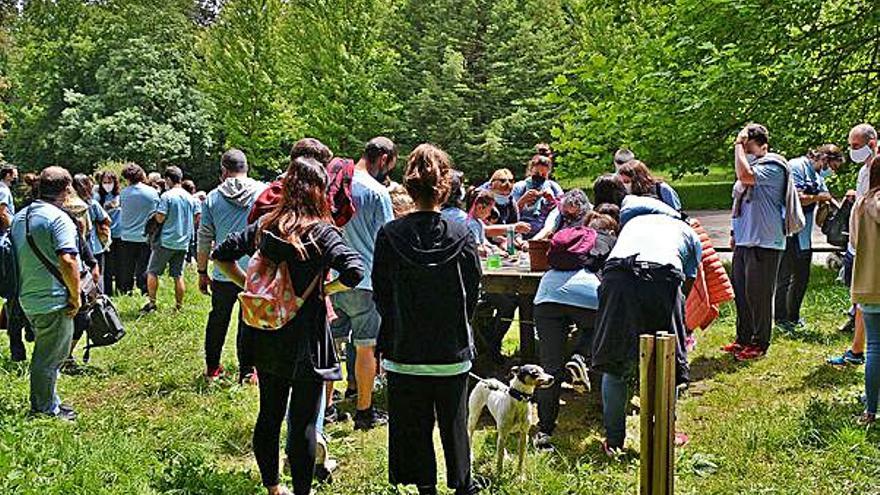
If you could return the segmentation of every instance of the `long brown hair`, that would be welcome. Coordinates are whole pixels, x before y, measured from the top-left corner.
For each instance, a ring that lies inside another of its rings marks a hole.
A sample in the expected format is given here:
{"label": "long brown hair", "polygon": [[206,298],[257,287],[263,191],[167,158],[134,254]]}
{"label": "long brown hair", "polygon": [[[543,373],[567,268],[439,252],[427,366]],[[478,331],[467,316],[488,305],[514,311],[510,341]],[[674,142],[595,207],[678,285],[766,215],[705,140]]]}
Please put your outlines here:
{"label": "long brown hair", "polygon": [[269,231],[293,245],[300,259],[305,259],[306,253],[302,238],[313,225],[320,222],[332,224],[329,202],[326,193],[328,180],[325,168],[314,158],[300,157],[292,160],[282,184],[282,194],[280,202],[264,217],[258,230],[258,243],[260,231]]}
{"label": "long brown hair", "polygon": [[638,160],[632,160],[619,167],[618,174],[623,175],[631,179],[632,187],[632,194],[637,195],[648,195],[655,194],[656,185],[659,181],[652,176],[647,166],[642,162]]}

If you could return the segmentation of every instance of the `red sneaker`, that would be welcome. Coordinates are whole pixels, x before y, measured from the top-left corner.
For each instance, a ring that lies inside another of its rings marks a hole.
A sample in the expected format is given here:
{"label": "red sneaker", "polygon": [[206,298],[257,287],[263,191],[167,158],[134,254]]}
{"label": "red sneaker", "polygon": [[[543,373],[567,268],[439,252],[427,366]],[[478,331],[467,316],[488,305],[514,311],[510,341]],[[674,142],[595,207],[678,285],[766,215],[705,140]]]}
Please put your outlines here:
{"label": "red sneaker", "polygon": [[206,381],[212,382],[216,381],[222,378],[224,374],[224,369],[221,365],[216,367],[208,368],[205,374]]}
{"label": "red sneaker", "polygon": [[735,342],[733,342],[721,347],[721,351],[728,353],[735,354],[743,350],[745,347]]}
{"label": "red sneaker", "polygon": [[758,347],[754,346],[747,346],[740,351],[735,354],[735,359],[738,361],[746,361],[755,360],[763,357],[766,355],[766,351],[763,350]]}

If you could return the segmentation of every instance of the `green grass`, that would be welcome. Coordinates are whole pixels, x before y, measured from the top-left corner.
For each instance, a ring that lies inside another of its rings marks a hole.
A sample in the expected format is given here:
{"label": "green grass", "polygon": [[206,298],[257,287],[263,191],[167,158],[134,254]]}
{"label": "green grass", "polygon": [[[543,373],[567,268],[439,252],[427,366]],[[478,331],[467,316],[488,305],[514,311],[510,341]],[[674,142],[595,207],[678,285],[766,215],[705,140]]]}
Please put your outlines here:
{"label": "green grass", "polygon": [[[665,180],[677,191],[686,211],[728,209],[732,206],[731,192],[735,177],[732,167],[714,166],[709,168],[706,174],[700,173],[688,174],[676,179],[664,171],[656,172],[656,176]],[[577,187],[587,190],[589,195],[595,177],[582,177],[564,180],[560,183],[566,190]]]}
{"label": "green grass", "polygon": [[[5,336],[0,340],[0,494],[245,494],[260,493],[258,474],[251,452],[251,430],[257,413],[258,393],[254,388],[242,388],[230,382],[207,387],[200,378],[203,364],[202,341],[209,300],[190,289],[186,311],[172,313],[170,283],[163,279],[159,313],[138,319],[139,298],[120,298],[119,303],[130,334],[115,347],[95,350],[88,374],[60,379],[61,396],[81,412],[77,424],[27,419],[27,373],[8,361]],[[715,326],[700,334],[697,350],[691,357],[695,382],[678,407],[678,428],[691,434],[691,444],[677,452],[676,474],[677,494],[769,493],[773,494],[880,493],[880,432],[857,427],[850,417],[861,409],[856,400],[864,377],[860,369],[835,370],[823,365],[824,358],[845,349],[849,338],[834,331],[847,305],[846,291],[834,283],[832,273],[816,268],[804,315],[812,324],[795,337],[776,335],[768,358],[751,364],[736,364],[716,349],[732,337],[734,317],[729,306]],[[551,454],[528,453],[525,480],[517,481],[509,470],[488,491],[497,494],[550,494],[635,493],[638,470],[636,416],[629,418],[628,451],[618,460],[608,460],[600,453],[601,419],[595,397],[566,394],[556,438],[558,450]],[[329,427],[332,454],[341,462],[334,484],[317,489],[320,494],[398,494],[386,482],[386,430],[355,434],[350,423]],[[488,421],[476,434],[474,467],[479,474],[491,475],[495,432]],[[234,338],[230,334],[224,359],[228,369],[234,369]],[[515,349],[515,327],[504,346]]]}

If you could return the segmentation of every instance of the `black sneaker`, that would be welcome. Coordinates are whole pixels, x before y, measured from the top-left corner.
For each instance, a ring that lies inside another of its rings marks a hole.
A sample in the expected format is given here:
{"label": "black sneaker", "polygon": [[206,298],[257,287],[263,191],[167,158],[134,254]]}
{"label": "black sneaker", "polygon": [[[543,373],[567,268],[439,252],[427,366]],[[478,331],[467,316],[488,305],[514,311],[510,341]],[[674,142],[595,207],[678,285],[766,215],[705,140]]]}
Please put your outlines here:
{"label": "black sneaker", "polygon": [[347,388],[344,393],[344,399],[350,399],[358,397],[358,393],[356,389],[351,389]]}
{"label": "black sneaker", "polygon": [[367,431],[380,426],[386,425],[388,421],[387,413],[372,408],[365,410],[357,410],[354,417],[354,430],[359,431]]}
{"label": "black sneaker", "polygon": [[152,302],[149,302],[143,306],[140,311],[140,314],[144,315],[157,311],[158,308],[156,304]]}
{"label": "black sneaker", "polygon": [[324,421],[325,424],[331,424],[344,422],[348,421],[351,417],[349,413],[339,410],[334,403],[325,410]]}
{"label": "black sneaker", "polygon": [[83,369],[79,365],[74,357],[71,356],[63,361],[60,367],[60,372],[65,375],[74,376],[79,375],[83,373]]}
{"label": "black sneaker", "polygon": [[542,451],[548,451],[553,450],[552,437],[550,434],[543,432],[539,431],[534,438],[533,442],[535,449]]}
{"label": "black sneaker", "polygon": [[77,418],[77,414],[74,409],[69,406],[63,404],[59,406],[59,410],[53,414],[31,410],[29,414],[31,417],[38,418],[53,418],[69,422],[74,422]]}

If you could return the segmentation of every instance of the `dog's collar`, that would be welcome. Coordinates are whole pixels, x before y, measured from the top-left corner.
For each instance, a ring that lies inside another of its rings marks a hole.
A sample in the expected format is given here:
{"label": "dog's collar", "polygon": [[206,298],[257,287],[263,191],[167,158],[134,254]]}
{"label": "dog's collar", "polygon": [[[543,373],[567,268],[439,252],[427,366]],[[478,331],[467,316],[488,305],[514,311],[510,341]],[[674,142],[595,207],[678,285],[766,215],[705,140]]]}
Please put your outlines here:
{"label": "dog's collar", "polygon": [[526,402],[531,401],[532,395],[523,392],[511,387],[508,390],[508,394],[515,400],[522,402]]}

